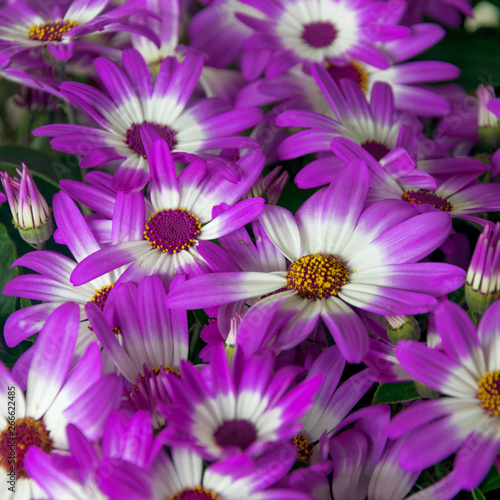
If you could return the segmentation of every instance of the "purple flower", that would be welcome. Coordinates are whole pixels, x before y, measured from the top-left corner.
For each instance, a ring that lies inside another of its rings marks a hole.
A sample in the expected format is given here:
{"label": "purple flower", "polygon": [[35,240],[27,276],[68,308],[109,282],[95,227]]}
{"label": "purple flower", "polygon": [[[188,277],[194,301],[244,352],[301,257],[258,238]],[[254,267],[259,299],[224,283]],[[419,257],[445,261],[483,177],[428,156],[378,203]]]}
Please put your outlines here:
{"label": "purple flower", "polygon": [[325,63],[331,60],[345,60],[348,56],[380,68],[387,68],[390,64],[384,54],[376,48],[375,43],[403,38],[410,34],[410,29],[396,25],[403,10],[385,8],[370,0],[319,0],[315,2],[304,0],[281,0],[271,3],[254,0],[245,0],[245,4],[260,10],[265,15],[264,19],[244,14],[236,16],[256,32],[246,40],[242,60],[242,71],[246,78],[254,80],[265,68],[267,77],[277,76],[301,62],[310,63],[314,62]]}
{"label": "purple flower", "polygon": [[479,324],[477,332],[467,314],[456,304],[449,302],[438,305],[434,313],[436,326],[442,340],[441,350],[432,349],[416,342],[402,341],[397,345],[396,354],[402,366],[419,381],[445,395],[443,398],[416,403],[395,417],[389,429],[389,434],[393,439],[411,432],[398,461],[405,470],[425,469],[456,452],[454,467],[457,483],[462,489],[471,490],[478,486],[491,468],[500,449],[500,398],[499,394],[500,364],[498,355],[500,347],[500,303],[496,302],[488,309]]}
{"label": "purple flower", "polygon": [[168,377],[167,382],[174,406],[165,414],[168,426],[164,432],[168,443],[188,443],[205,457],[212,460],[242,453],[250,457],[258,455],[285,440],[290,440],[299,433],[302,426],[301,419],[312,404],[312,398],[319,387],[321,376],[317,376],[290,388],[295,376],[303,370],[297,366],[288,366],[274,372],[275,354],[264,350],[246,359],[237,349],[229,365],[223,345],[219,344],[212,347],[210,363],[200,374],[196,368],[187,362],[181,362],[181,377]]}
{"label": "purple flower", "polygon": [[[178,177],[168,146],[162,138],[156,139],[153,146],[146,138],[152,173],[150,192],[151,203],[140,193],[118,194],[114,206],[112,234],[116,236],[111,245],[83,260],[73,273],[71,279],[74,284],[82,284],[120,266],[131,264],[122,280],[138,282],[142,277],[155,274],[161,278],[166,286],[177,273],[195,275],[214,269],[226,268],[224,252],[218,246],[206,240],[216,239],[237,229],[259,216],[264,207],[264,200],[258,197],[237,202],[252,185],[261,172],[264,159],[259,149],[249,152],[235,164],[234,171],[238,176],[240,182],[233,182],[216,175],[207,172],[203,161],[195,161],[185,168]],[[214,207],[222,203],[232,205],[222,212],[213,211]],[[66,187],[75,185],[66,183]],[[151,211],[147,217],[146,210]]]}
{"label": "purple flower", "polygon": [[55,136],[51,143],[54,149],[73,154],[84,155],[80,165],[85,168],[99,166],[114,160],[120,160],[120,164],[114,175],[112,186],[117,191],[137,191],[143,188],[149,179],[149,169],[142,133],[146,124],[165,140],[175,159],[185,160],[189,155],[220,148],[235,147],[256,147],[259,143],[246,137],[232,135],[258,123],[262,117],[262,112],[255,108],[232,109],[226,102],[216,98],[199,100],[187,106],[201,73],[203,62],[202,57],[190,54],[179,64],[174,56],[163,59],[153,86],[148,66],[142,56],[134,48],[123,51],[122,70],[108,59],[98,58],[93,62],[107,92],[99,91],[88,85],[75,82],[66,82],[61,85],[61,93],[72,103],[81,107],[99,123],[101,128],[66,124],[46,125],[35,130],[34,135]]}
{"label": "purple flower", "polygon": [[[167,295],[166,307],[185,308],[200,308],[257,297],[262,297],[254,307],[262,307],[269,302],[277,301],[282,314],[291,318],[281,330],[273,345],[277,349],[286,349],[295,346],[309,335],[321,317],[325,322],[344,356],[350,362],[360,362],[368,349],[368,336],[364,325],[353,307],[387,316],[413,314],[428,311],[437,303],[434,297],[456,290],[464,281],[464,270],[445,264],[418,262],[439,246],[448,236],[452,225],[449,215],[438,211],[417,215],[414,207],[395,200],[387,200],[376,203],[364,210],[369,181],[366,166],[362,161],[355,161],[342,168],[330,186],[317,192],[302,205],[295,216],[281,207],[267,206],[260,219],[269,238],[291,263],[287,272],[276,272],[215,273],[190,279]],[[423,230],[427,238],[420,237]]]}
{"label": "purple flower", "polygon": [[[75,48],[79,43],[78,38],[99,31],[113,32],[120,31],[136,32],[148,37],[157,42],[156,36],[145,26],[122,21],[134,13],[140,12],[143,7],[142,1],[130,0],[124,5],[104,12],[110,2],[106,0],[74,0],[60,4],[51,3],[47,5],[40,1],[34,2],[19,1],[14,4],[3,8],[0,12],[0,52],[5,55],[12,55],[27,49],[46,46],[50,53],[56,58],[62,60],[69,60],[73,55]],[[94,48],[98,44],[82,41],[81,45],[87,49]]]}
{"label": "purple flower", "polygon": [[14,402],[15,419],[6,404],[0,415],[2,431],[0,435],[0,464],[6,471],[9,451],[9,440],[12,441],[13,431],[16,441],[16,452],[15,474],[18,481],[17,488],[30,490],[32,485],[25,468],[24,459],[30,447],[36,447],[48,454],[55,449],[65,450],[68,446],[66,428],[68,424],[72,423],[78,426],[87,438],[97,441],[101,436],[107,415],[118,407],[121,397],[122,384],[120,379],[113,374],[101,378],[101,365],[99,349],[95,343],[90,345],[78,364],[74,364],[73,355],[78,333],[79,314],[78,305],[68,303],[57,308],[49,317],[39,335],[33,350],[27,380],[27,390],[25,398],[21,387],[4,366],[0,364],[0,392],[6,401]]}

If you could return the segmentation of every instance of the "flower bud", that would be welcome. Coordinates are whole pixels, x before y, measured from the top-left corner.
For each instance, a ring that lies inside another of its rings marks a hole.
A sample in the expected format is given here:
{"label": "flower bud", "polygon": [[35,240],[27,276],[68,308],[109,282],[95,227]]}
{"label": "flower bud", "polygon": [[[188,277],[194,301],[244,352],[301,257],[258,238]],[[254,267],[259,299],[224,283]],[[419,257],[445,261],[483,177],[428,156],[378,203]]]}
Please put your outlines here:
{"label": "flower bud", "polygon": [[465,294],[465,300],[470,309],[481,316],[491,304],[500,298],[500,247],[498,243],[500,231],[500,222],[493,227],[489,226],[485,227],[477,242],[466,277]]}
{"label": "flower bud", "polygon": [[494,150],[500,145],[500,121],[498,117],[487,108],[487,106],[491,99],[495,99],[495,92],[492,86],[486,86],[480,85],[477,90],[478,102],[478,126],[480,138],[483,145]]}
{"label": "flower bud", "polygon": [[386,316],[387,324],[387,334],[390,341],[395,345],[401,340],[411,340],[418,341],[420,338],[420,327],[416,319],[412,316]]}
{"label": "flower bud", "polygon": [[18,229],[21,236],[28,244],[38,249],[43,249],[46,241],[50,238],[53,233],[54,229],[51,216],[51,211],[35,184],[25,164],[23,163],[23,170],[16,169],[21,179],[14,177],[10,177],[7,172],[0,173],[2,184],[6,193],[13,218],[13,224]]}

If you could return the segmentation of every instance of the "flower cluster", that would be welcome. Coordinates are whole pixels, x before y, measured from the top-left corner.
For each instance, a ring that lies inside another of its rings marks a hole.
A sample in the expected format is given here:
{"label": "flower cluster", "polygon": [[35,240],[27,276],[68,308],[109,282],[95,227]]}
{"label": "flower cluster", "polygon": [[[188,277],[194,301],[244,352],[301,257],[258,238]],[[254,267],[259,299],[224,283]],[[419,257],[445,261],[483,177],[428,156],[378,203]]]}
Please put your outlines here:
{"label": "flower cluster", "polygon": [[0,466],[5,478],[0,497],[12,500],[347,500],[452,500],[463,490],[481,494],[500,488],[500,221],[500,103],[491,84],[471,89],[448,83],[461,75],[458,66],[421,55],[474,14],[470,0],[204,0],[201,6],[189,0],[61,1],[5,1],[0,11],[0,72],[14,96],[0,113],[7,144],[0,147],[4,206],[14,227],[0,226],[0,240],[5,266],[0,307],[4,341],[0,342]]}

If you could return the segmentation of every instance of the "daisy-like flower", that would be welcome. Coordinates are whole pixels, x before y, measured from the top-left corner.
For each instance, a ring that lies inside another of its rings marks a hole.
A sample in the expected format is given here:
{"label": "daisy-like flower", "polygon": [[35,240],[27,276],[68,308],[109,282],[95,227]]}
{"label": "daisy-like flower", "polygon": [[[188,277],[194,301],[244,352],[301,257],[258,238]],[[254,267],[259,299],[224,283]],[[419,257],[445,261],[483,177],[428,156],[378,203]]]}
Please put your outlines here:
{"label": "daisy-like flower", "polygon": [[[89,301],[95,302],[99,307],[104,307],[105,302],[120,274],[120,270],[108,273],[82,286],[73,286],[69,277],[79,261],[101,248],[89,226],[74,202],[63,192],[56,194],[53,199],[54,218],[63,239],[77,261],[53,251],[39,251],[28,253],[16,260],[12,266],[18,265],[27,267],[40,274],[26,274],[19,276],[8,282],[2,294],[28,298],[42,303],[20,309],[9,316],[5,325],[4,335],[7,345],[14,346],[30,336],[39,332],[51,312],[62,304],[72,301],[80,305],[81,320],[85,320],[84,306]],[[96,337],[88,327],[86,322],[82,322],[76,351],[81,355],[90,341],[95,341]]]}
{"label": "daisy-like flower", "polygon": [[236,16],[257,32],[245,41],[242,63],[243,74],[249,79],[256,77],[265,69],[268,77],[277,76],[301,62],[309,63],[316,62],[325,63],[330,60],[352,57],[377,67],[383,68],[389,66],[387,59],[375,46],[374,42],[387,41],[406,37],[411,33],[408,28],[396,25],[402,10],[385,8],[371,0],[313,0],[281,0],[271,3],[264,3],[257,0],[244,0],[244,3],[261,11],[265,16],[263,20],[242,13]]}
{"label": "daisy-like flower", "polygon": [[99,58],[94,61],[96,70],[108,92],[98,91],[92,86],[76,82],[64,82],[61,86],[61,93],[72,103],[81,107],[97,121],[101,128],[64,124],[47,125],[34,130],[34,135],[55,136],[51,143],[55,150],[84,156],[79,165],[85,168],[98,166],[114,160],[122,160],[113,178],[113,189],[120,191],[141,190],[149,179],[149,168],[141,132],[146,124],[154,129],[166,142],[172,153],[184,153],[180,158],[205,151],[230,147],[257,147],[257,141],[246,137],[231,135],[256,125],[264,115],[258,108],[246,108],[232,109],[226,102],[215,98],[199,100],[186,107],[201,74],[203,61],[201,56],[189,54],[180,64],[174,56],[163,59],[153,86],[148,65],[136,49],[123,50],[121,69],[108,59]]}
{"label": "daisy-like flower", "polygon": [[125,498],[132,500],[145,500],[151,498],[151,480],[147,472],[161,444],[157,445],[153,438],[150,415],[146,412],[136,412],[129,422],[121,413],[113,412],[108,417],[98,449],[76,426],[69,424],[67,430],[69,453],[62,456],[55,454],[47,455],[35,447],[29,450],[26,457],[26,468],[29,474],[48,495],[50,499],[79,500],[119,500]]}
{"label": "daisy-like flower", "polygon": [[90,2],[86,0],[74,0],[70,2],[46,4],[38,0],[34,2],[19,1],[5,7],[0,12],[0,53],[9,56],[28,49],[46,46],[50,53],[59,60],[70,60],[75,50],[75,42],[85,48],[95,48],[97,44],[78,40],[81,37],[99,31],[113,32],[122,31],[136,32],[148,37],[157,42],[156,36],[144,25],[139,25],[126,21],[132,13],[144,12],[143,3],[137,0],[130,0],[123,5],[111,10],[106,10],[110,0],[98,0]]}
{"label": "daisy-like flower", "polygon": [[[167,307],[194,308],[206,307],[256,297],[262,297],[253,308],[271,301],[281,301],[280,310],[292,317],[281,330],[273,345],[280,350],[295,346],[309,335],[321,317],[326,323],[340,350],[349,362],[360,363],[368,349],[368,337],[365,326],[352,307],[363,309],[386,316],[413,314],[428,311],[436,304],[435,296],[443,295],[459,287],[464,281],[464,270],[445,264],[418,262],[438,247],[448,236],[451,229],[451,220],[448,214],[438,211],[417,215],[417,211],[412,205],[390,200],[375,203],[364,210],[369,180],[366,164],[357,160],[341,169],[330,186],[315,193],[299,209],[295,217],[284,208],[267,206],[260,219],[269,238],[291,263],[287,272],[254,273],[217,273],[190,279],[168,294],[166,302]],[[426,233],[426,238],[421,237],[422,231]]]}
{"label": "daisy-like flower", "polygon": [[[235,164],[240,180],[236,183],[207,172],[203,161],[193,162],[177,176],[172,156],[165,141],[158,137],[148,154],[152,171],[150,190],[151,203],[154,211],[147,217],[145,211],[146,201],[141,193],[123,194],[116,199],[113,220],[113,231],[127,236],[123,243],[109,246],[83,260],[73,273],[71,279],[74,284],[83,284],[119,266],[131,264],[122,280],[137,282],[146,275],[158,275],[166,287],[177,272],[192,275],[224,267],[225,254],[220,248],[206,240],[212,240],[236,230],[260,215],[264,207],[264,199],[254,198],[237,202],[253,184],[263,168],[264,157],[258,149],[247,154]],[[219,215],[212,218],[213,207],[225,202],[230,207]]]}
{"label": "daisy-like flower", "polygon": [[412,25],[423,20],[424,16],[427,16],[438,21],[439,23],[456,28],[460,26],[463,21],[463,15],[473,17],[474,13],[471,4],[471,0],[412,0],[408,4],[403,21],[409,25]]}
{"label": "daisy-like flower", "polygon": [[425,469],[456,452],[454,467],[457,483],[462,489],[471,490],[477,487],[488,473],[500,450],[500,399],[499,390],[500,368],[500,303],[496,302],[488,309],[479,324],[477,332],[466,312],[454,303],[446,302],[438,306],[434,312],[436,328],[442,340],[441,350],[431,349],[420,343],[402,340],[397,346],[396,355],[402,366],[419,381],[441,393],[446,397],[417,403],[396,415],[389,428],[389,436],[395,438],[411,432],[399,457],[399,464],[407,470]]}
{"label": "daisy-like flower", "polygon": [[[159,429],[165,425],[163,417],[157,413],[157,402],[170,402],[162,381],[166,370],[178,375],[180,360],[187,359],[189,339],[186,311],[167,310],[163,305],[166,293],[158,276],[144,277],[138,287],[129,281],[116,286],[113,294],[107,302],[103,312],[95,303],[88,303],[86,311],[93,330],[114,365],[130,384],[130,399],[133,407],[147,409],[153,417],[155,429]],[[121,342],[116,338],[117,331],[122,336]]]}
{"label": "daisy-like flower", "polygon": [[276,125],[287,127],[306,127],[310,130],[303,130],[285,139],[278,147],[278,153],[282,159],[289,159],[312,153],[331,151],[330,144],[335,137],[345,137],[360,145],[377,160],[381,160],[397,147],[403,147],[416,158],[418,153],[417,135],[420,131],[421,125],[405,113],[398,112],[394,106],[394,95],[389,85],[377,82],[373,85],[369,104],[357,82],[346,79],[341,80],[342,92],[325,68],[319,65],[312,65],[311,70],[333,112],[333,118],[315,112],[295,110],[285,111],[276,118]]}
{"label": "daisy-like flower", "polygon": [[290,389],[291,384],[302,368],[295,366],[288,366],[274,372],[275,354],[264,350],[248,358],[243,357],[236,349],[230,366],[223,346],[219,344],[212,347],[210,365],[202,370],[201,374],[189,363],[183,360],[180,367],[181,378],[169,377],[167,382],[174,406],[166,414],[168,426],[164,432],[168,443],[188,443],[208,459],[224,458],[234,454],[243,453],[249,457],[258,455],[285,440],[290,440],[299,433],[302,426],[301,419],[312,404],[312,398],[320,384],[321,376],[314,377]]}
{"label": "daisy-like flower", "polygon": [[96,344],[90,346],[78,364],[71,369],[73,353],[78,333],[79,313],[77,305],[69,303],[61,306],[52,313],[37,339],[27,378],[27,391],[25,397],[19,383],[15,380],[4,366],[0,364],[0,392],[7,403],[1,413],[0,454],[0,466],[6,474],[11,473],[16,481],[14,494],[3,489],[7,494],[3,498],[16,499],[37,498],[40,491],[29,478],[24,463],[26,454],[31,447],[37,447],[47,454],[55,449],[67,450],[66,426],[71,423],[76,424],[89,439],[96,440],[101,437],[107,415],[118,407],[121,397],[122,384],[120,379],[113,374],[101,378],[100,352]]}
{"label": "daisy-like flower", "polygon": [[179,445],[171,450],[172,458],[164,452],[160,452],[151,470],[153,477],[153,500],[161,500],[165,499],[180,500],[280,500],[285,498],[291,500],[315,500],[311,496],[291,488],[273,487],[294,465],[296,457],[292,445],[284,446],[277,446],[271,451],[264,453],[254,460],[242,455],[233,456],[204,468],[202,457],[191,449]]}

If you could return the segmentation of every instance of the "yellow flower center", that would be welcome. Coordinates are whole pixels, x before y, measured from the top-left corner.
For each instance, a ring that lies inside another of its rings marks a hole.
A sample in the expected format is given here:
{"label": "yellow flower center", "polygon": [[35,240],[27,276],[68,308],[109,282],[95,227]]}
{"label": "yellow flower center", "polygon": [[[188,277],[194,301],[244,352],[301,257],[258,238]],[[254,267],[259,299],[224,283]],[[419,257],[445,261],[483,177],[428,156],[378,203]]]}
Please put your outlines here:
{"label": "yellow flower center", "polygon": [[308,440],[308,439],[301,435],[298,435],[293,438],[293,442],[296,446],[298,450],[298,459],[304,462],[308,462],[312,455],[313,451],[313,446]]}
{"label": "yellow flower center", "polygon": [[59,42],[70,29],[78,25],[76,21],[56,20],[58,21],[51,21],[38,25],[32,25],[29,30],[28,36],[27,38],[31,40],[48,42],[55,41]]}
{"label": "yellow flower center", "polygon": [[90,299],[90,302],[93,302],[97,304],[101,310],[103,310],[105,303],[110,292],[113,286],[113,283],[108,284],[110,285],[102,286],[98,291],[96,288],[94,296]]}
{"label": "yellow flower center", "polygon": [[35,420],[29,416],[24,418],[15,420],[13,423],[7,423],[7,425],[0,435],[0,466],[8,473],[13,473],[17,479],[28,477],[25,469],[24,462],[25,457],[30,447],[35,446],[48,453],[53,449],[53,442],[42,420]]}
{"label": "yellow flower center", "polygon": [[333,295],[337,295],[339,289],[346,284],[349,273],[346,263],[332,255],[317,253],[316,254],[304,256],[291,264],[287,274],[287,288],[298,292],[301,296],[312,300],[331,297]]}
{"label": "yellow flower center", "polygon": [[436,208],[446,212],[450,212],[453,211],[453,206],[448,200],[429,191],[419,190],[421,191],[407,191],[402,194],[402,199],[410,203],[423,204],[429,204]]}
{"label": "yellow flower center", "polygon": [[210,490],[206,489],[201,486],[190,488],[186,488],[170,497],[170,500],[220,500],[220,497],[217,496],[216,493]]}
{"label": "yellow flower center", "polygon": [[483,378],[478,383],[478,392],[477,397],[481,402],[481,406],[492,416],[500,416],[500,396],[499,387],[500,371],[497,370],[493,372],[487,372]]}

